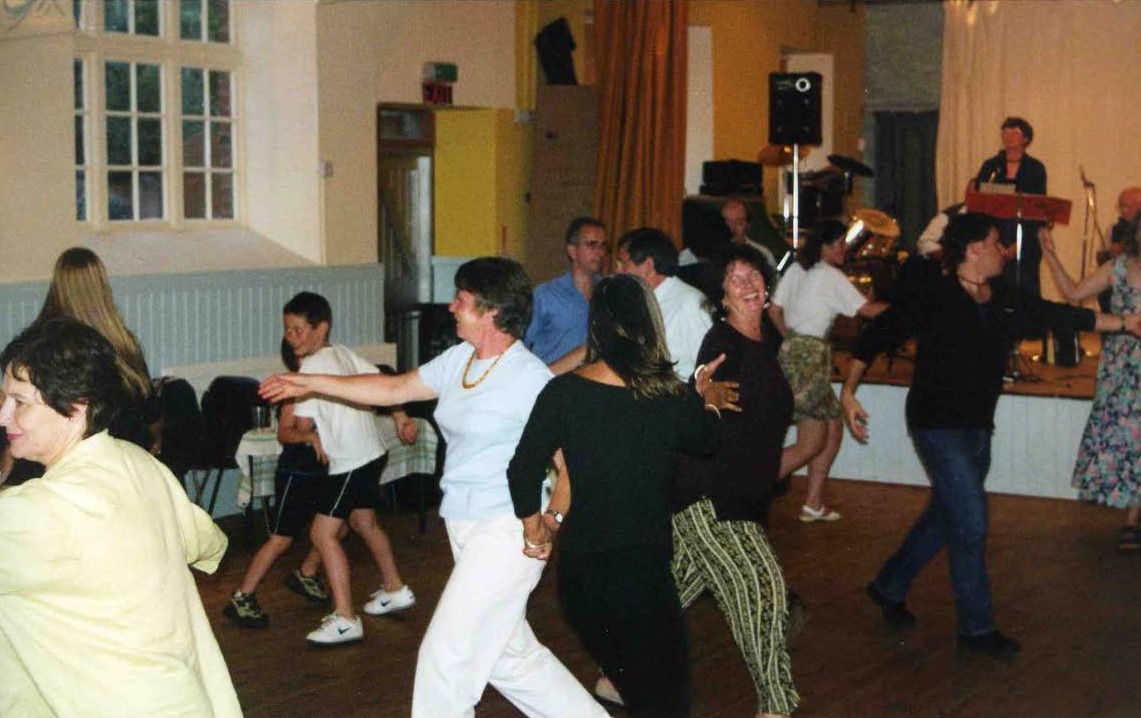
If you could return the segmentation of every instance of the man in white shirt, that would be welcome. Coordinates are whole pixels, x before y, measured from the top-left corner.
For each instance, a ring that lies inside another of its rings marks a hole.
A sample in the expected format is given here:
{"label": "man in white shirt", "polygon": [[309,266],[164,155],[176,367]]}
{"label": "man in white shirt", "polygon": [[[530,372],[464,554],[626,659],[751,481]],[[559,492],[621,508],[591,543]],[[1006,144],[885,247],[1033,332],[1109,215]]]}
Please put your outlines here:
{"label": "man in white shirt", "polygon": [[661,311],[667,346],[674,363],[675,373],[685,382],[695,370],[695,360],[705,335],[713,323],[703,293],[672,276],[678,267],[678,254],[674,244],[664,232],[654,228],[644,227],[627,233],[619,239],[616,258],[617,272],[638,276],[645,280],[653,290]]}

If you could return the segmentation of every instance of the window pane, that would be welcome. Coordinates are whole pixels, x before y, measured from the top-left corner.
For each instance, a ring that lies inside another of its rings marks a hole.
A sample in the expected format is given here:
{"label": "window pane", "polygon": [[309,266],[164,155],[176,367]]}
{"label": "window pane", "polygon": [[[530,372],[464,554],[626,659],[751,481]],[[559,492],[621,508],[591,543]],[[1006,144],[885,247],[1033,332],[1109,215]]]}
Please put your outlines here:
{"label": "window pane", "polygon": [[83,80],[83,65],[81,60],[77,59],[73,61],[74,109],[82,109],[84,105]]}
{"label": "window pane", "polygon": [[131,136],[132,124],[130,118],[122,117],[109,117],[106,122],[107,136],[107,160],[110,165],[131,165]]}
{"label": "window pane", "polygon": [[161,111],[160,69],[158,65],[152,64],[138,64],[137,69],[137,110],[141,112],[152,112],[156,113]]}
{"label": "window pane", "polygon": [[76,171],[76,216],[78,221],[85,221],[87,218],[86,205],[86,172],[82,170]]}
{"label": "window pane", "polygon": [[208,40],[212,42],[229,43],[229,0],[208,0],[208,17],[209,29]]}
{"label": "window pane", "polygon": [[188,172],[183,174],[184,202],[184,217],[191,219],[206,219],[205,182],[205,174]]}
{"label": "window pane", "polygon": [[108,32],[119,32],[124,33],[129,32],[128,17],[128,13],[129,7],[128,0],[106,0],[104,8],[104,30]]}
{"label": "window pane", "polygon": [[138,123],[138,165],[143,166],[158,166],[162,164],[162,147],[161,120],[154,118],[139,118]]}
{"label": "window pane", "polygon": [[155,36],[159,36],[159,9],[157,0],[135,0],[135,33],[139,35]]}
{"label": "window pane", "polygon": [[105,68],[106,81],[105,79],[106,109],[110,110],[127,111],[131,110],[130,99],[130,63],[118,62],[107,62]]}
{"label": "window pane", "polygon": [[75,164],[82,165],[86,164],[84,138],[84,117],[80,115],[76,115],[74,123],[75,137]]}
{"label": "window pane", "polygon": [[218,168],[228,168],[233,166],[232,159],[232,126],[228,123],[216,122],[211,124],[211,167]]}
{"label": "window pane", "polygon": [[182,110],[184,114],[201,116],[205,114],[204,75],[205,71],[200,69],[182,67],[181,74]]}
{"label": "window pane", "polygon": [[108,217],[112,220],[126,220],[133,219],[132,178],[132,172],[108,172]]}
{"label": "window pane", "polygon": [[212,173],[211,177],[212,185],[212,218],[217,219],[233,219],[233,178],[231,174]]}
{"label": "window pane", "polygon": [[139,172],[139,219],[161,219],[163,215],[162,182],[162,174],[158,172]]}
{"label": "window pane", "polygon": [[183,121],[183,164],[187,167],[205,167],[205,157],[204,150],[205,146],[204,127],[204,122],[198,121]]}
{"label": "window pane", "polygon": [[185,40],[202,41],[202,7],[201,0],[181,0],[180,7],[180,37]]}
{"label": "window pane", "polygon": [[83,0],[73,0],[73,14],[76,27],[82,27],[82,10]]}
{"label": "window pane", "polygon": [[211,115],[217,117],[228,117],[232,116],[230,77],[230,73],[224,72],[210,71],[210,97]]}

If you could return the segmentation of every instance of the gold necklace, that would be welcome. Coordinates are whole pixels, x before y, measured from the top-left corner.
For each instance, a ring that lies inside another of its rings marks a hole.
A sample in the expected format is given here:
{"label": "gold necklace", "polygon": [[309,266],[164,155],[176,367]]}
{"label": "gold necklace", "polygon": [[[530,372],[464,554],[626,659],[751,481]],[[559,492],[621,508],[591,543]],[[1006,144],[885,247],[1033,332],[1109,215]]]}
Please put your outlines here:
{"label": "gold necklace", "polygon": [[507,352],[507,350],[500,354],[484,372],[473,382],[469,382],[467,378],[468,373],[475,359],[476,351],[473,347],[473,352],[469,358],[463,372],[461,379],[461,386],[465,389],[470,389],[474,388],[483,382],[500,361]]}

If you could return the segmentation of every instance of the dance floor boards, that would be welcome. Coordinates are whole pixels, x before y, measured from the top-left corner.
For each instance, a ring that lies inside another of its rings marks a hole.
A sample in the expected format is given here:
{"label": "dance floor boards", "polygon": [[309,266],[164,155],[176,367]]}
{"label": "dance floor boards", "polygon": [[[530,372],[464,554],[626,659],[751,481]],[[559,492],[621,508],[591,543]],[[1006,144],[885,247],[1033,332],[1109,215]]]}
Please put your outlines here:
{"label": "dance floor boards", "polygon": [[[969,718],[1046,717],[1123,718],[1141,716],[1141,556],[1117,554],[1113,541],[1122,513],[1075,502],[992,495],[988,557],[998,625],[1023,643],[1022,656],[1010,663],[958,655],[946,562],[941,556],[919,576],[908,602],[920,621],[912,631],[891,631],[863,594],[864,587],[926,502],[926,489],[834,480],[829,487],[830,502],[845,515],[839,523],[803,525],[796,518],[804,483],[796,478],[792,492],[776,504],[770,534],[791,584],[811,606],[811,618],[792,644],[793,671],[803,702],[795,715],[807,718]],[[229,555],[216,576],[199,577],[200,589],[247,716],[254,718],[307,718],[320,715],[380,718],[408,716],[417,647],[451,567],[451,556],[443,526],[433,519],[427,535],[417,535],[414,511],[388,512],[380,516],[394,543],[401,571],[418,596],[419,606],[391,617],[365,617],[365,641],[355,646],[325,650],[306,647],[303,634],[317,625],[323,611],[285,590],[280,583],[302,556],[297,546],[273,569],[258,594],[272,621],[269,630],[239,630],[220,615],[226,594],[236,586],[255,546],[246,539],[241,523],[225,523],[233,538]],[[714,602],[705,596],[689,613],[695,718],[751,718],[756,706],[749,677]],[[531,599],[529,616],[536,633],[586,685],[597,676],[590,660],[560,617],[550,570]],[[356,602],[360,606],[377,587],[377,574],[356,540],[348,540]],[[476,711],[478,718],[505,718],[522,715],[490,687]]]}

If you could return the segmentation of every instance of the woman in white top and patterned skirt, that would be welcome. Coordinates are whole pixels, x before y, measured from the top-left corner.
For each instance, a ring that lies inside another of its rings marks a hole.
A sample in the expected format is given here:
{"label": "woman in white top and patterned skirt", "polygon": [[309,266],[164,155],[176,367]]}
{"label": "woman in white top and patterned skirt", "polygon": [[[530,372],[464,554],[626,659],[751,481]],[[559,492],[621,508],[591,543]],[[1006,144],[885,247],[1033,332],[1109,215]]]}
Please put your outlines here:
{"label": "woman in white top and patterned skirt", "polygon": [[823,220],[813,228],[797,258],[778,284],[769,311],[772,320],[785,339],[779,353],[780,364],[794,393],[794,419],[797,429],[796,444],[786,449],[782,457],[780,474],[783,478],[807,464],[808,487],[799,520],[807,522],[839,520],[841,514],[825,506],[823,498],[824,483],[839,449],[843,435],[840,405],[831,384],[832,360],[828,336],[836,315],[874,317],[887,308],[887,304],[869,300],[856,289],[840,268],[844,263],[846,227],[837,220]]}

